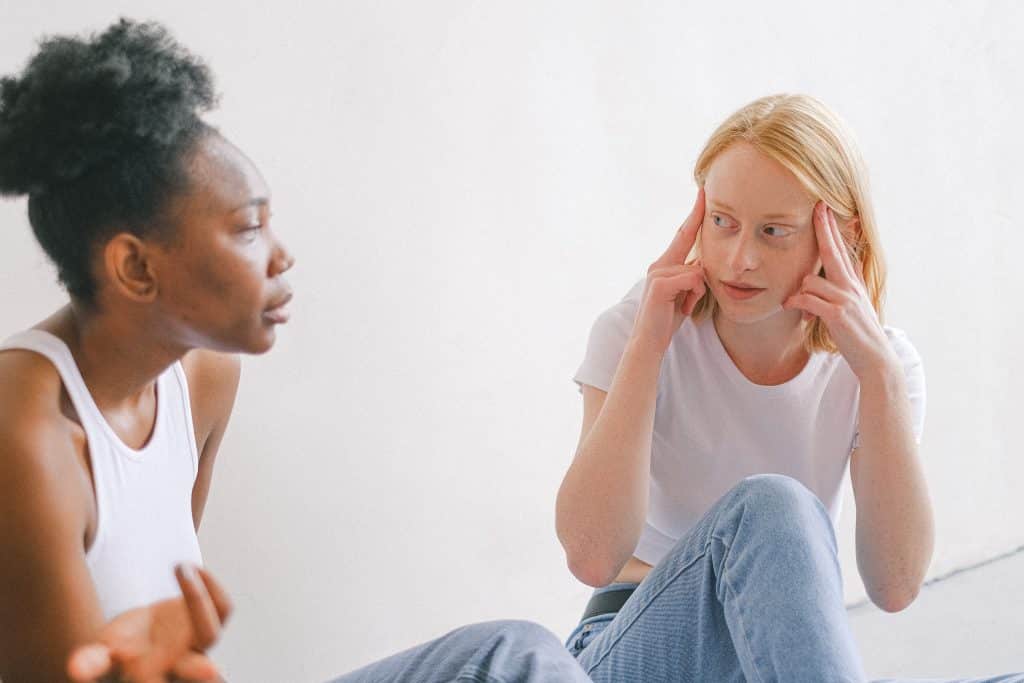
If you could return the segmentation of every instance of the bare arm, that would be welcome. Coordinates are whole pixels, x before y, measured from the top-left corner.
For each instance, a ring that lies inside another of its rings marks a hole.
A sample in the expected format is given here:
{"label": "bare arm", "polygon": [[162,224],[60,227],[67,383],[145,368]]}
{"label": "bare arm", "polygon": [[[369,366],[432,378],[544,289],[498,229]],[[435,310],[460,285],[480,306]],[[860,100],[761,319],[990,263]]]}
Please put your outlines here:
{"label": "bare arm", "polygon": [[912,430],[905,374],[868,296],[862,274],[852,260],[833,211],[820,201],[814,208],[814,226],[826,277],[811,274],[805,278],[801,290],[783,304],[821,318],[860,384],[860,446],[851,456],[851,477],[857,505],[856,531],[858,567],[872,601],[886,611],[899,611],[915,599],[931,558],[934,534],[931,505]]}
{"label": "bare arm", "polygon": [[44,390],[36,383],[16,380],[16,353],[0,354],[0,420],[0,558],[0,675],[4,681],[15,683],[52,683],[67,680],[63,665],[72,647],[95,637],[102,625],[102,614],[85,558],[84,542],[89,510],[82,488],[89,478],[80,465],[71,436],[54,418],[57,389]]}
{"label": "bare arm", "polygon": [[860,446],[851,456],[851,478],[857,507],[856,538],[858,568],[872,601],[884,610],[892,612],[902,610],[912,602],[918,593],[931,559],[934,542],[934,524],[931,504],[911,425],[910,408],[903,371],[897,362],[888,364],[860,381]]}
{"label": "bare arm", "polygon": [[584,417],[578,449],[559,490],[556,505],[556,531],[566,553],[569,568],[578,579],[591,586],[605,585],[614,579],[632,555],[641,534],[647,511],[651,445],[660,365],[673,336],[705,292],[703,269],[699,263],[685,263],[704,217],[704,195],[701,189],[690,215],[677,232],[667,250],[649,268],[643,294],[630,335],[607,393],[590,386],[583,387]]}
{"label": "bare arm", "polygon": [[641,533],[647,510],[651,445],[658,375],[662,354],[633,342],[627,347],[609,391],[605,392],[590,386],[583,386],[584,410],[583,427],[577,452],[559,490],[556,505],[556,530],[566,553],[570,571],[587,585],[600,586],[611,582],[630,558]]}

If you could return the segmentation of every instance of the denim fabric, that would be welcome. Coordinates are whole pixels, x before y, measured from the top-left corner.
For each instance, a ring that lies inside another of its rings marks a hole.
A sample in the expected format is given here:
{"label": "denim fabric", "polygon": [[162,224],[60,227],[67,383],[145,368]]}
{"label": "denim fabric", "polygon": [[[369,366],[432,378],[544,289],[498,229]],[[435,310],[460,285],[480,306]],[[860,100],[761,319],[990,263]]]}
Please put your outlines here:
{"label": "denim fabric", "polygon": [[[842,597],[842,584],[833,527],[819,499],[795,479],[778,475],[759,475],[747,478],[722,497],[640,584],[614,584],[598,589],[595,593],[635,586],[636,590],[618,613],[594,616],[580,623],[566,641],[566,646],[596,683],[660,683],[698,681],[766,681],[829,682],[863,681],[865,676],[849,627]],[[987,679],[974,679],[975,683],[1024,683],[1024,675],[1017,674]]]}
{"label": "denim fabric", "polygon": [[332,683],[588,683],[590,680],[553,634],[539,625],[523,621],[496,621],[462,627],[439,638],[337,678]]}

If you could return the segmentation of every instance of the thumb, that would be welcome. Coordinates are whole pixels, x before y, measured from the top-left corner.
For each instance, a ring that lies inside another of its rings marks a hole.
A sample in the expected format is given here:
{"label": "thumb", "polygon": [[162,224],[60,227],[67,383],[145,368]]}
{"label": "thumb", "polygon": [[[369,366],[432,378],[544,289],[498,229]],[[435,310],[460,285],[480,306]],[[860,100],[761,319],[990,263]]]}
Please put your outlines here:
{"label": "thumb", "polygon": [[67,666],[67,672],[73,681],[85,683],[90,683],[96,679],[111,672],[112,664],[111,652],[107,646],[99,644],[92,644],[80,647],[73,651],[69,658]]}

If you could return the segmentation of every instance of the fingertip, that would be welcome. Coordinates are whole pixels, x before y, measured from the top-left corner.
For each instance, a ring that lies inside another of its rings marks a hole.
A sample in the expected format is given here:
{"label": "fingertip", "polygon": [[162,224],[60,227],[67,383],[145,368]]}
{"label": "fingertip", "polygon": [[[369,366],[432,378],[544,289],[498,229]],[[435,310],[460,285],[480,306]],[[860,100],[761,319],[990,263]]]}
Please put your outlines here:
{"label": "fingertip", "polygon": [[175,574],[179,581],[180,582],[197,583],[198,578],[195,567],[187,563],[180,563],[174,567]]}
{"label": "fingertip", "polygon": [[77,681],[88,681],[108,673],[111,666],[110,650],[105,646],[96,644],[83,646],[75,650],[68,659],[66,670],[72,680]]}
{"label": "fingertip", "polygon": [[210,571],[204,567],[199,567],[199,573],[201,578],[206,587],[213,601],[223,626],[234,609],[233,602],[228,593],[224,588],[216,579]]}
{"label": "fingertip", "polygon": [[191,653],[179,661],[174,668],[174,672],[177,678],[198,681],[216,681],[220,680],[220,674],[215,664],[205,655],[198,653]]}

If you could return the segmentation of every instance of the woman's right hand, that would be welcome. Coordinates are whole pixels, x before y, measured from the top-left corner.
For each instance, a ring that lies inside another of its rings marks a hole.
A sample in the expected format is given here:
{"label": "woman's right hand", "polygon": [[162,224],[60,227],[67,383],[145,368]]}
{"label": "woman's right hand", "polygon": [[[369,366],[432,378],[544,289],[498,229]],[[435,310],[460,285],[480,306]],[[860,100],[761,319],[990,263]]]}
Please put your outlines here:
{"label": "woman's right hand", "polygon": [[693,209],[681,226],[667,249],[649,268],[639,311],[633,327],[632,339],[662,354],[666,351],[675,333],[706,292],[704,273],[701,262],[686,263],[686,259],[694,245],[704,217],[705,204],[704,189],[700,187]]}

